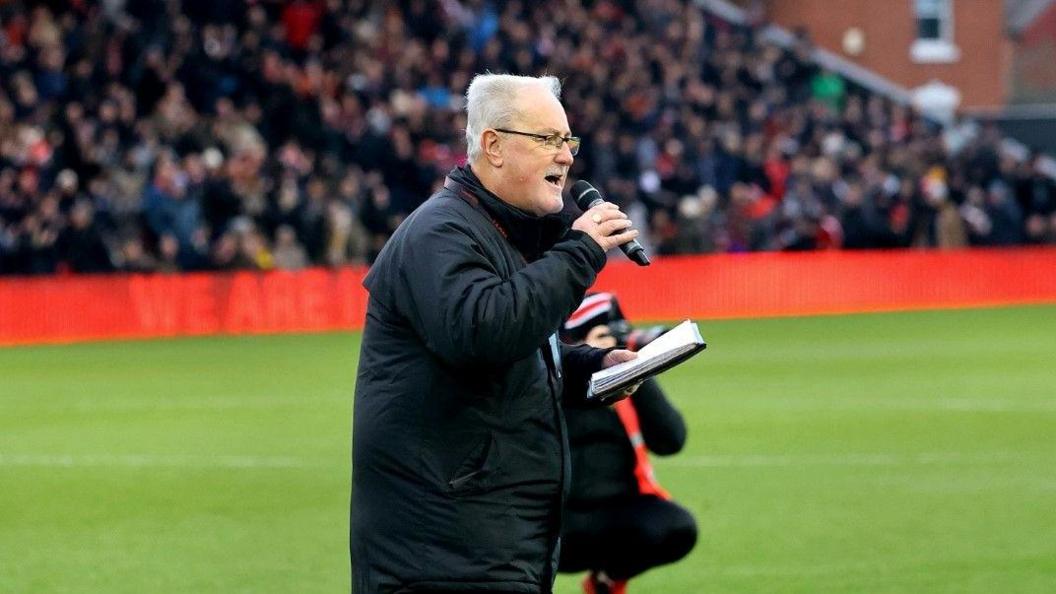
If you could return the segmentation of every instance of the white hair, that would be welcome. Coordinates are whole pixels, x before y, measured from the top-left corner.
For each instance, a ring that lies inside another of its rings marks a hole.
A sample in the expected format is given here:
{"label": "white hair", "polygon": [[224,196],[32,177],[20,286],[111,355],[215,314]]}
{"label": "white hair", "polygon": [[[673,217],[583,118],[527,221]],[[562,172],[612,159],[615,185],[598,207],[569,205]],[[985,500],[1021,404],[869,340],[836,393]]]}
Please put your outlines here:
{"label": "white hair", "polygon": [[480,142],[483,131],[488,128],[507,128],[512,126],[518,114],[516,101],[521,90],[535,86],[544,88],[560,100],[561,82],[554,76],[533,77],[505,74],[495,74],[488,73],[475,75],[466,92],[466,103],[467,121],[466,134],[468,161],[473,162],[481,152]]}

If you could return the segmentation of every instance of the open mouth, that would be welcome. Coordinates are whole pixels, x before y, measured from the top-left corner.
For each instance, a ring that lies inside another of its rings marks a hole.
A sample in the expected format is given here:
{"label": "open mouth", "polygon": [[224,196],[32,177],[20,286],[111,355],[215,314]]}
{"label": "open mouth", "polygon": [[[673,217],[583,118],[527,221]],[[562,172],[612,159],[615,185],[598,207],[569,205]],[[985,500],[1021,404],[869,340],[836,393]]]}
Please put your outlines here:
{"label": "open mouth", "polygon": [[553,174],[545,176],[546,181],[551,184],[559,188],[563,188],[563,176],[558,174]]}

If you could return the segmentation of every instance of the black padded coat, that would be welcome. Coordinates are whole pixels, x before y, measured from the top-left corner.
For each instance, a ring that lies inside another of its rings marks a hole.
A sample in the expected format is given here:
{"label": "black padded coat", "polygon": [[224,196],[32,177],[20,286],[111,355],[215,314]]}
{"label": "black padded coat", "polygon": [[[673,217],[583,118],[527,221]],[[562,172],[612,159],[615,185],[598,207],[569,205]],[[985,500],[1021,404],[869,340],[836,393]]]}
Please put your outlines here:
{"label": "black padded coat", "polygon": [[508,205],[483,188],[468,167],[452,171],[444,187],[407,218],[386,245],[363,283],[370,293],[355,393],[351,525],[352,586],[354,593],[469,592],[550,593],[558,559],[561,507],[569,485],[569,448],[560,400],[582,399],[589,374],[599,368],[605,351],[561,345],[554,332],[578,305],[606,261],[600,246],[585,234],[569,230],[567,216],[534,217]]}

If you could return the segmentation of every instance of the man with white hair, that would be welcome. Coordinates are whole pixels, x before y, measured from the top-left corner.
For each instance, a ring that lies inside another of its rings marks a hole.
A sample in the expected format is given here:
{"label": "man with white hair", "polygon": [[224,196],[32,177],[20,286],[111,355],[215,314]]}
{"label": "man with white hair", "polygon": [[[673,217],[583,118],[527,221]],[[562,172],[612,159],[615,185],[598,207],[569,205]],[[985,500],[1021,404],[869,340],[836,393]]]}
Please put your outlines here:
{"label": "man with white hair", "polygon": [[570,131],[556,78],[485,74],[476,76],[467,90],[468,165],[451,171],[442,188],[403,222],[379,255],[364,283],[370,294],[357,378],[354,411],[351,535],[353,591],[360,594],[442,592],[550,593],[559,555],[562,503],[569,484],[569,449],[561,405],[584,400],[588,376],[596,370],[635,357],[630,351],[564,346],[555,331],[579,303],[605,263],[605,252],[636,237],[626,216],[612,203],[597,205],[572,222],[562,215],[562,190],[580,142]]}

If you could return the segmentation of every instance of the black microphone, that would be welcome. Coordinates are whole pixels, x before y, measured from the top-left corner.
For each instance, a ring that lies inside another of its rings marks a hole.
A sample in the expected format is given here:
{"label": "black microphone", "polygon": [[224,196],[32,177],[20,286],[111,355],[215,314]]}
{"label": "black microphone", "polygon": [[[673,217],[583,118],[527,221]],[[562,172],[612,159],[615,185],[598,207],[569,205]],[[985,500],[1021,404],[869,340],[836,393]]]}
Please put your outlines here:
{"label": "black microphone", "polygon": [[[572,187],[572,192],[575,201],[581,210],[586,211],[595,206],[605,201],[596,188],[589,183],[583,180],[578,180]],[[651,263],[641,245],[636,239],[618,246],[625,254],[630,259],[640,266],[646,266]]]}

